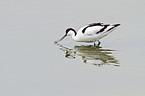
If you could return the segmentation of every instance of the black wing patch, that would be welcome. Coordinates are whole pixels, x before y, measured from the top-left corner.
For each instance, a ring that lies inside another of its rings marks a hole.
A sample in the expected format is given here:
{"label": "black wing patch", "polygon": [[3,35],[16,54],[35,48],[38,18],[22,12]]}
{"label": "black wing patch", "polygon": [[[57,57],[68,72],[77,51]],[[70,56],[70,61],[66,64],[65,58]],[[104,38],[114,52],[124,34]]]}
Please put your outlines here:
{"label": "black wing patch", "polygon": [[109,26],[111,26],[109,24],[107,25],[102,25],[104,26],[101,30],[96,33],[97,34],[101,33],[102,32]]}
{"label": "black wing patch", "polygon": [[112,25],[115,26],[107,30],[107,32],[115,28],[116,27],[120,26],[120,24],[116,24]]}
{"label": "black wing patch", "polygon": [[88,25],[91,26],[96,26],[100,25],[100,26],[104,23],[99,23],[101,22],[97,23],[93,23]]}
{"label": "black wing patch", "polygon": [[115,28],[116,27],[113,27],[109,29],[108,28],[107,32]]}
{"label": "black wing patch", "polygon": [[97,23],[94,23],[90,24],[82,30],[82,33],[85,33],[85,31],[88,27],[97,26],[104,26],[102,24],[104,23],[99,23],[101,22]]}

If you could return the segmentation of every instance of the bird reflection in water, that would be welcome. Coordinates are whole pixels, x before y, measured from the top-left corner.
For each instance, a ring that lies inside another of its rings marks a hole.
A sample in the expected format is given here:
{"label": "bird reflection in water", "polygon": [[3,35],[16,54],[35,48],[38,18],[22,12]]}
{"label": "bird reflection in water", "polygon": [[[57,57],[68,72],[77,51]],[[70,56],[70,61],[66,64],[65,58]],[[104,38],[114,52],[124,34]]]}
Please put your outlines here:
{"label": "bird reflection in water", "polygon": [[60,50],[64,51],[65,53],[65,57],[69,59],[75,59],[77,57],[81,57],[83,62],[88,64],[92,64],[101,67],[99,66],[107,65],[120,66],[117,59],[116,60],[112,53],[112,52],[116,50],[106,49],[101,47],[89,45],[83,46],[85,45],[79,46],[74,46],[74,48],[72,49],[62,46],[64,45],[57,44],[58,47],[59,45]]}

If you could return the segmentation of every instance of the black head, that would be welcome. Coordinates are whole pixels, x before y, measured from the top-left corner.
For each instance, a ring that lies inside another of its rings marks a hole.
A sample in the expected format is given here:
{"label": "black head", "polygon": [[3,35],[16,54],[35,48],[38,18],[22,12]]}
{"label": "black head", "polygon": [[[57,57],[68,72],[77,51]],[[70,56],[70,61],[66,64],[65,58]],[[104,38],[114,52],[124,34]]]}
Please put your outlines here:
{"label": "black head", "polygon": [[[73,28],[70,28],[66,29],[66,32],[64,36],[55,42],[56,43],[60,42],[61,41],[67,36],[70,35],[68,34],[70,31],[70,34],[73,34],[76,36],[77,33],[76,32]],[[74,33],[72,33],[73,30]]]}
{"label": "black head", "polygon": [[73,31],[76,37],[77,32],[76,34],[76,32],[73,28],[70,28],[66,29],[66,34],[67,36],[69,32],[72,31]]}

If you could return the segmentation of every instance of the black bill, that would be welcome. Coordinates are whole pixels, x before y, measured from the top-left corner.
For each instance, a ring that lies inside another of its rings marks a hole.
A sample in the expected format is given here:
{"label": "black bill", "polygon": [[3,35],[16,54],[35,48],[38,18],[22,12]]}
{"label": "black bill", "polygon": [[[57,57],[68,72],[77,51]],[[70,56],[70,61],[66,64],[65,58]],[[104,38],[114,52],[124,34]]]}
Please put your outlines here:
{"label": "black bill", "polygon": [[56,41],[54,42],[57,43],[63,40],[67,35],[64,35],[63,37]]}

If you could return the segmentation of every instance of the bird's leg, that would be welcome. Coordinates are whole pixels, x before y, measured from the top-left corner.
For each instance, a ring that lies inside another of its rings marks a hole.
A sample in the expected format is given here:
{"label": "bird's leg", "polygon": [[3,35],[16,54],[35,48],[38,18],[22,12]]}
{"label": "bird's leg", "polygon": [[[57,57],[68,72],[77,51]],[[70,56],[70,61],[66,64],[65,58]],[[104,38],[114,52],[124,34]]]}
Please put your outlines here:
{"label": "bird's leg", "polygon": [[94,46],[96,46],[96,43],[94,41]]}
{"label": "bird's leg", "polygon": [[98,47],[101,43],[98,39]]}

